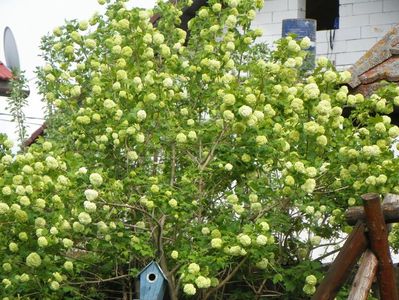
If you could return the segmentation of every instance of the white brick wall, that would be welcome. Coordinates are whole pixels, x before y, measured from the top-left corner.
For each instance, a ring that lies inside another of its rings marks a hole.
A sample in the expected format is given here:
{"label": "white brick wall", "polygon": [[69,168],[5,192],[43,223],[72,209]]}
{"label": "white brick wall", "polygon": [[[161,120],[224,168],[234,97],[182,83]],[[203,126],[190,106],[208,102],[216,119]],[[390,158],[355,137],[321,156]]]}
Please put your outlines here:
{"label": "white brick wall", "polygon": [[[352,65],[386,33],[391,27],[399,22],[399,0],[340,0],[340,9],[339,28],[335,32],[335,38],[332,44],[333,48],[330,47],[330,31],[318,31],[316,35],[317,39],[316,49],[318,55],[323,55],[327,56],[336,63],[337,67],[342,68]],[[306,14],[306,0],[265,0],[264,8],[259,13],[253,24],[253,27],[263,29],[264,35],[258,41],[264,41],[271,45],[276,40],[281,37],[282,25],[282,20],[289,18],[304,18]]]}

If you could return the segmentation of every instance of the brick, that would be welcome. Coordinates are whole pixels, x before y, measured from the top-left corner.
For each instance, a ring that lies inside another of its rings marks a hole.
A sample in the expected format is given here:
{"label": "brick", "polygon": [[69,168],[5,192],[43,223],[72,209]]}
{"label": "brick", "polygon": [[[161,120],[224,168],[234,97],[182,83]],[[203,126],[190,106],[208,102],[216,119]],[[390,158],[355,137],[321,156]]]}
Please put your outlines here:
{"label": "brick", "polygon": [[351,49],[347,47],[348,43],[347,41],[334,41],[333,44],[333,49],[331,50],[329,46],[329,52],[338,53],[346,53],[347,51],[351,51]]}
{"label": "brick", "polygon": [[333,42],[332,47],[333,45],[333,49],[331,49],[330,44],[329,42],[321,42],[317,41],[316,46],[316,51],[318,55],[325,55],[330,54],[343,53],[347,51],[347,42],[345,41],[337,41]]}
{"label": "brick", "polygon": [[288,0],[288,9],[291,10],[306,10],[306,0]]}
{"label": "brick", "polygon": [[371,37],[378,38],[382,38],[386,33],[392,26],[393,25],[378,25],[372,26],[374,25],[370,26],[365,26],[361,27],[361,38],[373,38]]}
{"label": "brick", "polygon": [[395,23],[399,22],[399,13],[397,12],[386,12],[384,13],[370,14],[370,25],[377,25],[390,24],[394,25]]}
{"label": "brick", "polygon": [[324,30],[322,31],[317,31],[316,34],[316,41],[319,42],[326,42],[328,41],[329,31],[330,30]]}
{"label": "brick", "polygon": [[284,11],[288,10],[288,0],[270,0],[272,1],[266,0],[264,5],[264,9],[268,12],[280,11]]}
{"label": "brick", "polygon": [[339,7],[339,16],[341,17],[348,16],[352,16],[353,14],[353,4],[351,3],[349,4],[341,4]]}
{"label": "brick", "polygon": [[368,50],[376,43],[377,39],[375,38],[371,38],[367,39],[353,40],[347,42],[347,49],[351,51],[366,51]]}
{"label": "brick", "polygon": [[356,3],[353,4],[353,14],[356,15],[368,14],[382,12],[383,5],[381,4],[384,2],[380,1],[378,1],[376,2]]}
{"label": "brick", "polygon": [[383,3],[383,11],[386,12],[399,11],[399,1],[397,0],[384,0]]}
{"label": "brick", "polygon": [[[341,28],[336,30],[335,33],[335,41],[339,41],[350,40],[358,39],[362,36],[361,35],[360,27],[353,27],[349,28]],[[321,31],[317,31],[316,33],[316,37],[318,42],[327,42],[330,38],[330,30],[325,30]]]}
{"label": "brick", "polygon": [[282,20],[287,19],[293,18],[297,18],[298,16],[298,11],[296,10],[289,10],[287,11],[277,12],[273,12],[272,15],[273,23],[282,22]]}
{"label": "brick", "polygon": [[360,27],[352,27],[348,28],[341,28],[337,30],[336,29],[336,34],[335,39],[338,41],[346,40],[359,39],[361,36],[361,31]]}
{"label": "brick", "polygon": [[363,26],[371,24],[370,23],[370,19],[369,15],[358,15],[356,16],[352,16],[340,17],[339,23],[340,28],[346,28]]}
{"label": "brick", "polygon": [[328,42],[317,42],[316,45],[316,54],[318,55],[325,56],[327,54],[329,47],[329,46]]}
{"label": "brick", "polygon": [[296,12],[298,12],[297,15],[298,18],[306,18],[306,10],[304,9],[300,9]]}
{"label": "brick", "polygon": [[355,63],[364,53],[365,55],[365,51],[360,51],[356,52],[352,52],[342,53],[336,54],[336,64],[337,66],[344,65],[351,65]]}
{"label": "brick", "polygon": [[264,35],[268,36],[273,35],[278,35],[280,38],[282,34],[282,23],[274,23],[272,24],[267,24],[261,27],[263,30]]}
{"label": "brick", "polygon": [[340,2],[339,0],[340,4],[358,3],[369,2],[382,1],[380,0],[340,0]]}
{"label": "brick", "polygon": [[252,24],[254,26],[266,24],[271,24],[272,22],[272,13],[270,12],[268,13],[258,13]]}

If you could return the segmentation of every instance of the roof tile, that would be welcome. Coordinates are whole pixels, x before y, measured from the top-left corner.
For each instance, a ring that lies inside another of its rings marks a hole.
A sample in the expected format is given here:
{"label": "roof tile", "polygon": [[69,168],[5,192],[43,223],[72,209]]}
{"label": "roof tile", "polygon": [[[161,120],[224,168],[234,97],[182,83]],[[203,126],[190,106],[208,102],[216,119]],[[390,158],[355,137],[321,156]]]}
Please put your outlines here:
{"label": "roof tile", "polygon": [[9,81],[12,77],[12,73],[4,64],[0,62],[0,80],[5,81]]}

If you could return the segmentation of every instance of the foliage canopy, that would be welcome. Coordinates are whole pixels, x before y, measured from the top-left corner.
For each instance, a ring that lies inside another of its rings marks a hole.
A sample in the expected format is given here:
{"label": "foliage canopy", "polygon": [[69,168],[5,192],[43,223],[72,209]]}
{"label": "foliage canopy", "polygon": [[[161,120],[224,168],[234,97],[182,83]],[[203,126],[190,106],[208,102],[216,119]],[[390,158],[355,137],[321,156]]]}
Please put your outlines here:
{"label": "foliage canopy", "polygon": [[[132,278],[152,259],[157,260],[167,276],[170,299],[253,299],[265,294],[279,295],[281,299],[307,298],[322,276],[318,257],[312,254],[322,241],[334,239],[340,230],[349,231],[342,219],[343,210],[358,203],[360,194],[372,191],[380,193],[399,192],[397,161],[390,148],[399,131],[387,115],[399,101],[399,89],[387,85],[379,94],[366,99],[361,95],[349,95],[344,83],[350,79],[348,72],[337,72],[325,58],[319,58],[311,75],[301,68],[310,42],[307,38],[297,41],[291,37],[279,40],[274,51],[263,55],[250,50],[260,33],[249,26],[264,1],[209,0],[209,7],[203,7],[189,23],[189,35],[179,28],[181,11],[190,1],[180,1],[176,6],[160,1],[153,11],[125,8],[123,1],[109,1],[105,15],[94,15],[88,22],[71,20],[43,39],[42,49],[47,64],[38,71],[40,90],[48,103],[47,135],[23,153],[11,155],[9,141],[2,137],[0,173],[1,196],[0,201],[1,297],[12,300],[19,296],[44,299],[98,299],[110,297],[112,289],[128,293],[133,289]],[[155,28],[149,19],[154,13],[161,16]],[[349,117],[343,118],[343,107],[351,108]]]}

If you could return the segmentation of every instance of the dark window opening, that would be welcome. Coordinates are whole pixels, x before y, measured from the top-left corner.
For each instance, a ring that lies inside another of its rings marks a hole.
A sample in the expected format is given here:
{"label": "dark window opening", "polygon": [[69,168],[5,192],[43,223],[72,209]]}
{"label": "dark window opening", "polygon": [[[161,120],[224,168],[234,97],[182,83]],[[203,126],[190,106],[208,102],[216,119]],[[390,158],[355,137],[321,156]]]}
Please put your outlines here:
{"label": "dark window opening", "polygon": [[306,18],[308,18],[317,20],[317,30],[322,30],[339,29],[339,0],[306,0]]}

